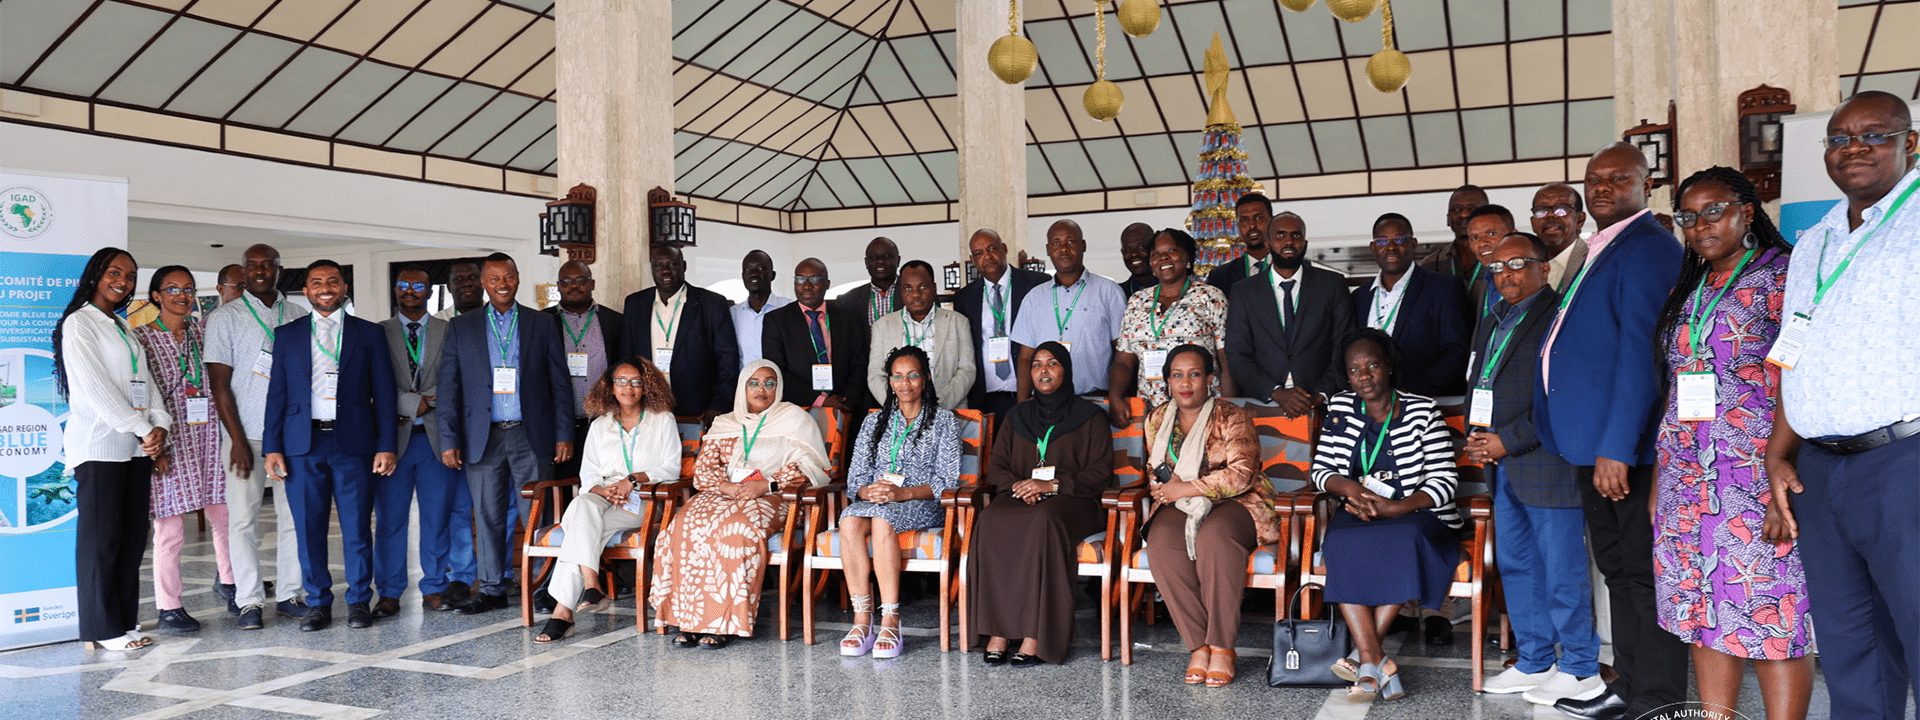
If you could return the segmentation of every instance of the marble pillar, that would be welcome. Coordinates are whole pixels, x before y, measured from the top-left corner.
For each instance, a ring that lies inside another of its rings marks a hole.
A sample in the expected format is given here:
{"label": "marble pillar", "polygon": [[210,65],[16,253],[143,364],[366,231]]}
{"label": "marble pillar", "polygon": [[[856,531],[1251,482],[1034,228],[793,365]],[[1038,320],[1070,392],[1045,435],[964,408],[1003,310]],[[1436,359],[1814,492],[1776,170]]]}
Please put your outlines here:
{"label": "marble pillar", "polygon": [[957,136],[959,257],[967,256],[967,240],[977,228],[991,228],[999,232],[1009,249],[1010,262],[1026,248],[1027,195],[1025,107],[1024,87],[1006,84],[991,72],[985,59],[992,43],[1008,33],[1007,3],[988,0],[967,0],[956,3],[958,109]]}
{"label": "marble pillar", "polygon": [[558,194],[581,182],[595,187],[598,258],[593,266],[597,300],[618,310],[626,294],[650,285],[648,266],[648,218],[646,193],[655,186],[673,190],[672,4],[663,0],[561,0],[556,9]]}

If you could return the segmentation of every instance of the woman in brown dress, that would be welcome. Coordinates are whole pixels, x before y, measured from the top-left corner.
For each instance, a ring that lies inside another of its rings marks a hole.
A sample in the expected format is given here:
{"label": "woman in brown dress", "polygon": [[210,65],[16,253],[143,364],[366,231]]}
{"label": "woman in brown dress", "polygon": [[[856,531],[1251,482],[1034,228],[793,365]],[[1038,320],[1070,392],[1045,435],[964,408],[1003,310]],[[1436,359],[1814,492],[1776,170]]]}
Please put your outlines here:
{"label": "woman in brown dress", "polygon": [[1221,688],[1235,678],[1235,646],[1249,555],[1257,545],[1280,541],[1273,486],[1260,470],[1258,436],[1249,415],[1240,406],[1212,398],[1213,357],[1204,347],[1187,343],[1171,350],[1161,374],[1166,379],[1171,401],[1148,413],[1145,423],[1151,495],[1155,501],[1149,520],[1146,549],[1157,585],[1191,658],[1183,682]]}
{"label": "woman in brown dress", "polygon": [[1068,350],[1057,341],[1039,344],[1032,358],[1033,398],[1014,407],[995,441],[984,484],[994,490],[993,496],[977,517],[969,566],[968,587],[972,628],[989,637],[984,661],[991,666],[1006,663],[1011,639],[1021,640],[1010,660],[1016,668],[1064,661],[1073,630],[1075,568],[1074,551],[1081,540],[1104,529],[1098,498],[1112,483],[1113,444],[1106,423],[1092,421],[1104,415],[1097,406],[1073,394],[1072,363]]}
{"label": "woman in brown dress", "polygon": [[724,648],[734,636],[751,637],[766,564],[768,538],[777,528],[786,508],[779,492],[827,483],[829,465],[820,429],[807,410],[780,400],[782,379],[777,366],[763,359],[750,363],[741,371],[732,412],[717,418],[705,435],[694,467],[696,494],[662,532],[650,599],[660,624],[680,628],[674,643],[680,647]]}

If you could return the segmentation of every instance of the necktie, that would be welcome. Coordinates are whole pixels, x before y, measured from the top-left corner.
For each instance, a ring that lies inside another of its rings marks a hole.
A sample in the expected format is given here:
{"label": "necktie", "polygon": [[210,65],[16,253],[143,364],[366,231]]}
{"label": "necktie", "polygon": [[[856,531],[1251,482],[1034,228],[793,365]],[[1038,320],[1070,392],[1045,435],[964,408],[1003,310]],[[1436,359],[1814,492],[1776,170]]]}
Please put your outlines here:
{"label": "necktie", "polygon": [[[993,336],[998,337],[1005,336],[1005,309],[1003,288],[999,285],[993,284],[991,293],[992,311],[994,318],[994,329]],[[1011,373],[1011,362],[990,363],[994,366],[996,376],[1001,379],[1007,379]]]}
{"label": "necktie", "polygon": [[419,366],[414,356],[418,350],[420,341],[418,332],[420,323],[416,321],[411,321],[407,324],[408,330],[408,360],[410,376],[417,386]]}
{"label": "necktie", "polygon": [[1266,260],[1259,260],[1254,263],[1254,268],[1252,276],[1258,277],[1266,274],[1268,266]]}
{"label": "necktie", "polygon": [[1283,328],[1290,333],[1294,325],[1295,315],[1293,292],[1296,280],[1285,280],[1280,283],[1283,292],[1282,307]]}
{"label": "necktie", "polygon": [[821,318],[822,310],[807,310],[803,308],[803,313],[807,315],[809,328],[815,350],[815,364],[823,364],[829,362],[828,345],[822,329]]}

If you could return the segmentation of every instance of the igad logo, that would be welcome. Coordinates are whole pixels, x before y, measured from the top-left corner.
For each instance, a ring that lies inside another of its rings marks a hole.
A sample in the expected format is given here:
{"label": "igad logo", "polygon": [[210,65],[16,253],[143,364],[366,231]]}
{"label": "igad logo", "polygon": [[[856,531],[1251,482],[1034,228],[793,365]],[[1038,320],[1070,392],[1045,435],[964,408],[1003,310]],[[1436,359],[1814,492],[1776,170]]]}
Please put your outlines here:
{"label": "igad logo", "polygon": [[14,186],[0,192],[0,230],[12,237],[20,239],[32,239],[42,235],[54,220],[53,208],[43,192],[30,186]]}

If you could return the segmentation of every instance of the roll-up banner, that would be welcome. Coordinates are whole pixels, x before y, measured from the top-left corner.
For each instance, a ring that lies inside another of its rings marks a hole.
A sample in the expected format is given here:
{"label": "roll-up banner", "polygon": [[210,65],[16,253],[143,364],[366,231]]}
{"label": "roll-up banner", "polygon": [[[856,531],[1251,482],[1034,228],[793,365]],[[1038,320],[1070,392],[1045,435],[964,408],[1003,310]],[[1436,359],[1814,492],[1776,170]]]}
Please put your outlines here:
{"label": "roll-up banner", "polygon": [[[1820,138],[1824,135],[1831,111],[1790,115],[1783,120],[1783,158],[1780,206],[1778,226],[1787,240],[1797,245],[1806,231],[1816,225],[1832,207],[1844,198],[1827,174]],[[1909,106],[1914,116],[1920,117],[1920,103]]]}

